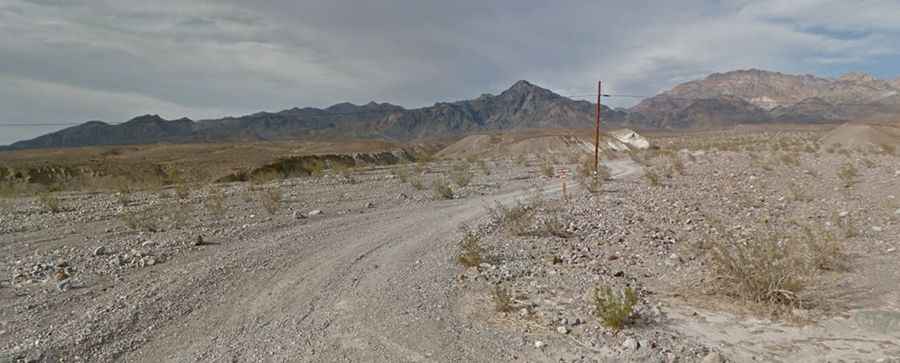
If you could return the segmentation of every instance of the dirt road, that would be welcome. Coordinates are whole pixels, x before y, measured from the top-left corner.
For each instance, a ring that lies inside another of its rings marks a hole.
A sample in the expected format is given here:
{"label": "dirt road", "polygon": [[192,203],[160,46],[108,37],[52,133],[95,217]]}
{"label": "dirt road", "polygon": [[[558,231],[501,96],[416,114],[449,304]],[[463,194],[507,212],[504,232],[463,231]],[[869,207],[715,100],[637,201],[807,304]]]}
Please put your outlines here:
{"label": "dirt road", "polygon": [[[509,203],[529,192],[529,185],[524,181],[510,182],[493,195],[371,209],[358,213],[317,217],[303,223],[290,224],[244,239],[212,241],[193,253],[172,258],[164,264],[144,269],[120,281],[102,281],[47,300],[34,324],[41,326],[58,324],[49,333],[33,342],[44,359],[65,357],[70,359],[144,361],[495,361],[521,359],[522,342],[476,325],[480,322],[465,319],[453,281],[461,270],[454,260],[460,225],[477,225],[494,201]],[[639,172],[639,167],[631,161],[613,161],[608,165],[616,179]],[[559,193],[559,186],[552,183],[543,188],[546,194]]]}

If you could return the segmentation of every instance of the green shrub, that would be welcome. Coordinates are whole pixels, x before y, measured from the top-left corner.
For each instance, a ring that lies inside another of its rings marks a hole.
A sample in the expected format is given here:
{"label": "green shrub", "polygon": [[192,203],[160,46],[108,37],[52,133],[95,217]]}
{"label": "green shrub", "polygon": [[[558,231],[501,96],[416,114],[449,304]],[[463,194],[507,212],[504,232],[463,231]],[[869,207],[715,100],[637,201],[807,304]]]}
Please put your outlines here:
{"label": "green shrub", "polygon": [[618,331],[624,328],[634,311],[634,308],[638,302],[637,295],[634,289],[630,287],[626,287],[621,294],[617,294],[608,286],[603,288],[595,288],[593,292],[593,297],[594,313],[605,327]]}

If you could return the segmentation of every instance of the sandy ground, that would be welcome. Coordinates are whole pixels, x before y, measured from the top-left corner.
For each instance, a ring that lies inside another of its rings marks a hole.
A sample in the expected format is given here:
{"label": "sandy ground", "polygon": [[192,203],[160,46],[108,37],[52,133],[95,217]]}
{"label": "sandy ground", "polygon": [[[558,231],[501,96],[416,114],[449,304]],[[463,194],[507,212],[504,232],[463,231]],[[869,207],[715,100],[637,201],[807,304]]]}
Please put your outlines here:
{"label": "sandy ground", "polygon": [[[288,180],[261,186],[233,182],[216,190],[197,189],[183,202],[168,191],[137,194],[122,207],[114,195],[66,193],[63,213],[44,213],[38,200],[29,197],[3,202],[0,236],[0,269],[8,274],[0,286],[0,361],[317,361],[482,361],[715,361],[717,352],[728,361],[887,361],[900,358],[900,307],[897,303],[898,267],[896,204],[881,206],[877,213],[863,214],[862,235],[855,240],[853,271],[836,279],[844,292],[859,288],[871,293],[865,301],[860,294],[839,309],[803,324],[778,322],[686,298],[678,293],[703,266],[698,260],[670,263],[679,242],[667,243],[664,221],[680,226],[689,215],[691,197],[678,188],[710,190],[735,178],[712,174],[749,161],[739,155],[714,152],[695,157],[687,165],[690,176],[673,177],[664,188],[648,188],[640,175],[648,168],[628,159],[607,162],[613,176],[600,196],[592,196],[574,183],[567,186],[576,238],[563,239],[513,239],[485,228],[486,248],[504,260],[469,272],[455,262],[463,224],[475,228],[492,224],[487,208],[499,202],[507,205],[539,192],[551,201],[562,197],[559,179],[540,176],[538,161],[526,168],[508,160],[489,161],[490,176],[479,172],[469,187],[457,188],[455,200],[434,200],[430,189],[419,190],[397,179],[388,167],[354,171],[354,183],[337,176]],[[621,276],[642,288],[641,323],[618,334],[602,329],[581,301],[585,290],[601,281],[618,281]],[[877,167],[864,171],[857,196],[843,208],[858,214],[868,204],[896,195],[896,157],[877,157]],[[538,318],[494,313],[487,291],[495,277],[526,293]],[[131,213],[160,219],[160,227],[148,232],[125,227],[121,216]],[[269,216],[258,204],[266,190],[277,189],[283,200],[279,210]],[[427,165],[420,173],[426,186],[450,167],[446,162]],[[561,264],[548,266],[540,257],[549,250],[561,257]],[[222,193],[225,205],[215,208],[207,202],[214,193]],[[53,271],[65,270],[71,277],[60,287]],[[823,172],[835,166],[803,161]],[[767,177],[774,181],[785,179],[775,171]],[[665,213],[653,208],[676,205]],[[597,244],[598,239],[622,242]],[[725,204],[713,197],[707,203]]]}

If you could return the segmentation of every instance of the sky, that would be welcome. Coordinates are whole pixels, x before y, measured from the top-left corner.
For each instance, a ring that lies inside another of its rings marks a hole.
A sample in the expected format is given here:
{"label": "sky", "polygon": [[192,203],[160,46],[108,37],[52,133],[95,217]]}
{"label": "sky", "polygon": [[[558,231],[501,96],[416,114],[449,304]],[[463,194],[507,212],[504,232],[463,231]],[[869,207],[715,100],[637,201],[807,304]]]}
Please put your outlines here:
{"label": "sky", "polygon": [[[158,114],[168,119],[184,117],[200,119],[301,107],[322,107],[341,102],[388,102],[412,108],[500,92],[522,78],[567,96],[593,93],[597,79],[603,79],[606,93],[651,95],[682,82],[705,77],[708,73],[750,68],[833,77],[851,71],[863,71],[887,80],[900,77],[900,0],[640,0],[626,1],[465,0],[443,1],[409,0],[219,0],[0,0],[0,126],[0,145],[34,137],[63,127],[40,125],[100,120],[120,123],[140,114]],[[614,106],[627,107],[633,100],[612,100]]]}

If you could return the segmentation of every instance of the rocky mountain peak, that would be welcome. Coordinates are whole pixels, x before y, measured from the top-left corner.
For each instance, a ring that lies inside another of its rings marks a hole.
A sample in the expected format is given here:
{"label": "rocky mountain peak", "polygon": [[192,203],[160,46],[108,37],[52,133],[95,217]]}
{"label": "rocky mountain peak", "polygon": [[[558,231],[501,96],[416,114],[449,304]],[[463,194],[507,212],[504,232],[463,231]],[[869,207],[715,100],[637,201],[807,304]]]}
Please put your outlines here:
{"label": "rocky mountain peak", "polygon": [[878,79],[868,74],[860,72],[850,72],[839,77],[838,81],[863,83],[874,82]]}

